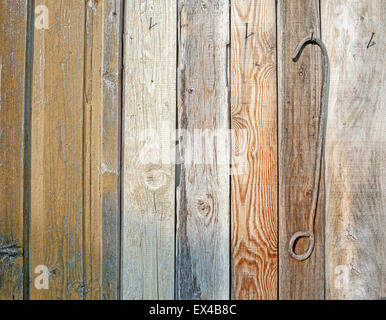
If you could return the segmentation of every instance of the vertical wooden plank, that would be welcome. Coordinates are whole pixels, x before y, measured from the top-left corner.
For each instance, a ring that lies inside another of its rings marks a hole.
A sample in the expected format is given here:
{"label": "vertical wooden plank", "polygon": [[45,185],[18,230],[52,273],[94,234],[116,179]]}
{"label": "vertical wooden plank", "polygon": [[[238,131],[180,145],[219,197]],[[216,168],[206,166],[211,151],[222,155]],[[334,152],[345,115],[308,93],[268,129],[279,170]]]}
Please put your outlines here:
{"label": "vertical wooden plank", "polygon": [[[331,85],[327,134],[326,173],[327,211],[326,224],[326,299],[386,299],[386,257],[385,253],[386,233],[386,212],[385,208],[386,198],[386,123],[386,59],[385,55],[386,47],[383,34],[386,29],[386,2],[381,0],[369,1],[360,0],[347,2],[342,0],[321,1],[323,37],[329,52],[331,64]],[[373,31],[375,33],[372,45],[366,49]]]}
{"label": "vertical wooden plank", "polygon": [[84,119],[84,251],[84,280],[86,288],[84,299],[114,299],[118,298],[119,236],[119,165],[120,153],[119,124],[120,112],[119,108],[120,52],[120,30],[121,0],[112,0],[96,1],[88,0],[86,10],[85,70]]}
{"label": "vertical wooden plank", "polygon": [[23,299],[23,190],[24,124],[25,57],[26,48],[27,0],[6,0],[0,2],[0,127],[0,300]]}
{"label": "vertical wooden plank", "polygon": [[101,258],[102,246],[101,238],[102,240],[102,199],[101,176],[97,173],[101,171],[102,143],[102,136],[101,132],[102,126],[102,73],[100,72],[102,64],[103,36],[103,2],[98,2],[91,0],[86,2],[85,32],[84,77],[84,95],[83,144],[83,219],[83,273],[85,290],[83,298],[90,299],[97,299],[100,295],[100,280],[102,264]]}
{"label": "vertical wooden plank", "polygon": [[[44,5],[48,8],[49,16],[48,29],[35,29],[32,115],[31,196],[31,270],[32,274],[31,299],[82,299],[86,288],[83,277],[83,212],[83,174],[84,136],[83,93],[85,14],[85,2],[74,0],[61,1],[53,0],[36,0],[36,6]],[[35,268],[40,265],[47,266],[49,270],[49,290],[39,290],[34,284]]]}
{"label": "vertical wooden plank", "polygon": [[[279,236],[279,299],[324,299],[324,202],[323,187],[321,185],[315,224],[315,247],[312,255],[307,261],[298,261],[291,258],[288,252],[288,242],[293,233],[306,230],[309,212],[312,200],[313,181],[315,173],[315,160],[320,102],[321,72],[321,61],[319,48],[315,46],[307,47],[299,61],[295,64],[291,58],[293,52],[300,41],[305,37],[313,32],[316,37],[320,37],[320,23],[319,0],[306,1],[300,0],[289,1],[279,0],[278,5],[278,76],[279,134]],[[308,245],[307,239],[301,239],[296,247],[297,252],[304,252]]]}
{"label": "vertical wooden plank", "polygon": [[234,131],[232,135],[232,205],[232,299],[277,299],[277,271],[278,263],[277,248],[278,244],[277,223],[277,104],[276,31],[276,15],[275,0],[238,0],[232,2],[231,14],[232,52],[231,57],[232,93],[231,124]]}
{"label": "vertical wooden plank", "polygon": [[229,202],[229,145],[228,130],[229,124],[227,76],[227,46],[230,40],[229,33],[229,2],[225,0],[198,2],[187,0],[180,0],[179,4],[178,107],[179,155],[181,162],[177,193],[176,293],[178,299],[229,299],[229,265],[230,211]]}
{"label": "vertical wooden plank", "polygon": [[125,15],[124,80],[124,128],[123,137],[124,141],[123,158],[124,171],[123,176],[123,225],[122,298],[127,299],[174,299],[174,261],[175,199],[174,138],[176,103],[176,0],[153,1],[149,0],[126,1]]}
{"label": "vertical wooden plank", "polygon": [[101,133],[102,139],[101,175],[102,203],[102,221],[103,225],[102,246],[103,253],[101,282],[102,299],[118,299],[120,296],[120,236],[120,206],[120,188],[121,128],[120,124],[121,120],[121,66],[122,32],[121,18],[123,14],[123,0],[104,0],[103,39],[102,92],[103,95],[102,100],[103,105],[102,116],[103,116]]}

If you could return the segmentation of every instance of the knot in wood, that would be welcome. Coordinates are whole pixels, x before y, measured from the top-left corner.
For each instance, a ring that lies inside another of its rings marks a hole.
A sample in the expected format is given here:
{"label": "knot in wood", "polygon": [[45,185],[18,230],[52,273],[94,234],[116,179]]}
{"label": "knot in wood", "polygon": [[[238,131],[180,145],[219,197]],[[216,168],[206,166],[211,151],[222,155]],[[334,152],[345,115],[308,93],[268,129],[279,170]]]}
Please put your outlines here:
{"label": "knot in wood", "polygon": [[149,190],[155,191],[159,189],[163,186],[164,186],[167,180],[167,177],[165,171],[161,169],[157,169],[153,168],[154,169],[149,169],[145,171],[144,170],[143,177],[144,183]]}
{"label": "knot in wood", "polygon": [[199,215],[207,217],[210,216],[212,211],[213,205],[213,197],[209,194],[204,195],[206,196],[202,196],[197,199],[196,203],[196,207],[198,211]]}
{"label": "knot in wood", "polygon": [[299,77],[303,80],[305,79],[307,73],[307,69],[305,65],[303,64],[302,63],[298,69],[298,73]]}

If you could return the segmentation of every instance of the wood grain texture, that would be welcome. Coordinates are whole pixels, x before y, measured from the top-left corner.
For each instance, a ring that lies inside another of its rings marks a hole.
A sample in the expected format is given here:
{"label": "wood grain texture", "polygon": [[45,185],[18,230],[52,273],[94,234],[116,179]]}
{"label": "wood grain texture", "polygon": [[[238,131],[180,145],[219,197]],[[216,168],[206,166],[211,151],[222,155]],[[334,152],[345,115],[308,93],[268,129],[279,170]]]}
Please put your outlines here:
{"label": "wood grain texture", "polygon": [[[386,233],[386,192],[386,123],[386,64],[384,34],[386,27],[386,2],[381,0],[369,1],[345,1],[341,0],[327,1],[323,0],[321,4],[323,37],[329,53],[331,64],[331,82],[326,155],[326,199],[327,203],[326,230],[326,299],[386,299],[386,257],[385,253]],[[373,43],[367,48],[372,32],[375,32]]]}
{"label": "wood grain texture", "polygon": [[103,228],[102,223],[102,198],[101,177],[97,172],[101,172],[102,144],[102,136],[101,132],[102,126],[103,111],[101,107],[102,103],[102,73],[97,71],[101,69],[102,64],[103,36],[103,6],[102,2],[91,1],[87,1],[85,23],[85,38],[84,71],[83,136],[83,250],[82,254],[83,258],[83,274],[85,290],[83,298],[90,299],[97,299],[100,295],[100,280],[102,263],[101,258],[102,246],[102,232]]}
{"label": "wood grain texture", "polygon": [[228,130],[229,124],[227,76],[227,45],[230,41],[229,28],[229,2],[224,0],[199,2],[186,0],[179,2],[178,14],[179,18],[178,105],[178,113],[180,174],[177,183],[177,217],[176,272],[176,299],[228,299],[230,290],[229,267],[229,232],[230,228],[229,185],[229,143]]}
{"label": "wood grain texture", "polygon": [[175,0],[152,1],[136,0],[127,2],[125,10],[124,83],[124,112],[123,116],[124,126],[123,137],[124,141],[123,152],[123,209],[122,228],[123,232],[122,257],[122,299],[170,299],[174,298],[175,194],[175,156],[174,149],[176,114],[176,8],[177,4]]}
{"label": "wood grain texture", "polygon": [[23,299],[23,192],[24,126],[25,61],[27,16],[27,0],[6,0],[0,2],[0,127],[0,300]]}
{"label": "wood grain texture", "polygon": [[84,265],[85,299],[114,299],[118,298],[119,264],[119,197],[119,163],[120,155],[119,122],[120,112],[119,108],[120,52],[120,28],[121,0],[106,0],[104,1],[88,1],[86,9],[85,51],[84,92],[84,191],[84,228],[83,261]]}
{"label": "wood grain texture", "polygon": [[120,89],[121,85],[121,74],[122,70],[121,51],[122,46],[121,27],[121,18],[123,14],[123,0],[104,0],[103,38],[102,83],[102,130],[100,130],[102,147],[101,166],[99,173],[101,174],[102,206],[102,222],[103,226],[102,243],[102,250],[103,254],[102,263],[101,286],[101,299],[118,299],[120,295],[120,218],[121,213],[120,194],[121,190],[120,186],[121,180],[120,176],[121,156],[121,93]]}
{"label": "wood grain texture", "polygon": [[232,34],[231,51],[232,106],[231,110],[232,140],[232,188],[231,193],[232,215],[232,299],[277,299],[277,293],[278,243],[277,220],[277,102],[276,33],[276,18],[275,1],[269,0],[232,0],[231,15],[231,30]]}
{"label": "wood grain texture", "polygon": [[[120,72],[120,24],[121,0],[87,1],[52,1],[36,1],[36,6],[43,4],[47,6],[49,14],[48,29],[35,29],[32,120],[31,191],[31,299],[114,299],[118,298],[119,276],[119,192],[120,140],[119,136],[120,96],[119,84]],[[34,286],[35,268],[42,264],[49,268],[49,290],[39,290]]]}
{"label": "wood grain texture", "polygon": [[[312,256],[307,261],[298,261],[291,258],[288,252],[288,244],[291,236],[298,231],[306,231],[308,224],[308,217],[312,200],[313,181],[315,173],[315,164],[321,85],[321,61],[319,48],[315,46],[306,48],[300,60],[296,63],[292,61],[291,56],[299,42],[313,31],[315,36],[320,38],[320,24],[319,1],[315,0],[309,1],[298,0],[290,1],[278,1],[278,62],[279,148],[279,275],[279,299],[324,299],[324,293],[324,188],[323,184],[321,185],[315,223],[315,246]],[[296,247],[297,253],[304,252],[307,248],[307,240],[300,240]]]}
{"label": "wood grain texture", "polygon": [[[83,88],[85,28],[85,2],[76,0],[64,1],[48,0],[50,1],[36,1],[36,5],[46,4],[49,14],[49,29],[35,29],[32,117],[31,143],[32,147],[31,164],[31,237],[30,241],[31,261],[31,299],[82,299],[86,290],[83,277],[83,170],[83,157],[84,153],[83,138],[83,122],[84,118],[83,97]],[[50,281],[48,290],[39,290],[34,286],[35,268],[42,264],[49,268]]]}

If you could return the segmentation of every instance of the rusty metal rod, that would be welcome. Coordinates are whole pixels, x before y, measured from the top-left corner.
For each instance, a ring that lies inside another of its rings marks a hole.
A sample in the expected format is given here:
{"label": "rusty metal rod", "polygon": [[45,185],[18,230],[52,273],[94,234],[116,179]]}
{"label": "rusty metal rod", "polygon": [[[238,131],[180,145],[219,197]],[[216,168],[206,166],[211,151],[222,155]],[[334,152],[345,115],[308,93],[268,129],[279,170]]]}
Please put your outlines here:
{"label": "rusty metal rod", "polygon": [[[320,104],[320,112],[319,123],[315,169],[314,181],[312,199],[312,203],[308,221],[308,231],[300,231],[293,234],[289,242],[289,253],[291,257],[299,261],[307,260],[311,255],[314,249],[315,239],[314,227],[315,223],[315,219],[319,195],[322,165],[324,153],[325,137],[328,106],[329,87],[330,73],[329,60],[326,48],[322,41],[312,35],[302,40],[295,50],[292,58],[294,62],[297,62],[306,46],[310,44],[315,44],[319,46],[322,52],[322,84]],[[298,255],[295,251],[296,242],[301,238],[309,238],[308,248],[306,252]]]}

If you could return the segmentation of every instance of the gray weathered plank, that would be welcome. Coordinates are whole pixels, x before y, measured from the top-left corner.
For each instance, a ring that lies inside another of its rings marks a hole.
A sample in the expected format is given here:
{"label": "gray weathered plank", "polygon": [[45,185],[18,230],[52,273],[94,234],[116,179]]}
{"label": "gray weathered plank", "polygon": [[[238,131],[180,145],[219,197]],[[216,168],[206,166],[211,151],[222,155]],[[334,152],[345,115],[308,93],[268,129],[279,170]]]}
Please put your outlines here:
{"label": "gray weathered plank", "polygon": [[120,245],[120,186],[121,130],[120,126],[121,116],[121,94],[120,89],[121,85],[121,49],[122,45],[121,28],[121,18],[123,14],[124,1],[120,0],[104,0],[103,17],[103,42],[102,79],[103,83],[102,88],[102,113],[103,117],[102,124],[102,146],[101,169],[100,173],[102,176],[102,218],[103,232],[101,241],[103,254],[102,259],[101,290],[101,299],[118,299],[120,295]]}
{"label": "gray weathered plank", "polygon": [[[312,201],[312,194],[315,166],[316,144],[317,140],[321,82],[320,75],[321,61],[318,47],[307,47],[298,62],[294,63],[291,58],[293,52],[300,41],[313,32],[316,37],[320,37],[320,23],[319,0],[306,1],[300,0],[285,1],[281,0],[278,3],[278,85],[279,127],[279,264],[279,299],[324,299],[324,231],[323,227],[324,215],[323,187],[321,185],[315,224],[315,246],[312,256],[307,261],[298,261],[291,258],[288,252],[288,244],[292,234],[298,231],[306,231],[308,224],[308,217]],[[297,252],[304,252],[308,245],[307,240],[301,239],[297,245]]]}
{"label": "gray weathered plank", "polygon": [[[386,2],[382,0],[364,1],[322,0],[321,4],[323,37],[329,52],[331,64],[331,82],[329,112],[327,132],[326,169],[326,299],[381,299],[386,297],[386,256],[385,252],[386,234],[386,134],[386,47],[384,35],[386,28]],[[375,33],[373,43],[366,49],[373,31]]]}
{"label": "gray weathered plank", "polygon": [[[198,2],[187,0],[179,1],[178,22],[179,33],[178,92],[179,158],[181,162],[177,191],[176,299],[229,299],[229,242],[230,218],[229,195],[229,140],[227,131],[229,118],[227,77],[227,45],[230,41],[229,28],[229,2],[225,0]],[[220,130],[217,135],[212,135],[214,130]]]}
{"label": "gray weathered plank", "polygon": [[125,13],[124,80],[123,181],[123,213],[122,222],[123,226],[122,253],[122,299],[174,299],[175,198],[175,187],[174,140],[176,116],[176,0],[148,1],[136,0],[127,2]]}

